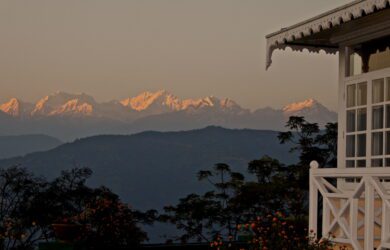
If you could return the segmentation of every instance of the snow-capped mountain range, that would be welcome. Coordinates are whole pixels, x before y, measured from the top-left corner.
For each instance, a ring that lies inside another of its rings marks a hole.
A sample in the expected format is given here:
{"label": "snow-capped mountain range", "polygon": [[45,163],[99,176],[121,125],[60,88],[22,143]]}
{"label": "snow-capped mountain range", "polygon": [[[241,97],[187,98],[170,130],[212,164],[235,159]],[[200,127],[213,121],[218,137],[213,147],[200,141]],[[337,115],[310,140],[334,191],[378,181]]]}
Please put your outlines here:
{"label": "snow-capped mountain range", "polygon": [[230,112],[248,112],[249,110],[243,109],[236,103],[229,99],[221,99],[211,96],[198,99],[186,99],[182,100],[175,96],[163,90],[155,92],[144,92],[134,97],[130,97],[119,101],[113,101],[105,103],[99,103],[91,96],[84,94],[71,94],[63,92],[59,92],[46,96],[35,103],[35,104],[23,102],[16,98],[12,98],[7,102],[0,104],[0,111],[14,117],[35,117],[44,116],[48,117],[53,116],[91,116],[116,118],[120,120],[124,117],[120,116],[113,116],[112,113],[127,113],[128,117],[133,116],[152,115],[185,110],[198,110],[204,108],[213,108]]}
{"label": "snow-capped mountain range", "polygon": [[[233,100],[226,98],[219,98],[212,96],[196,99],[181,99],[166,91],[161,90],[154,92],[145,92],[133,97],[101,103],[97,102],[93,97],[86,94],[71,94],[63,92],[58,92],[44,97],[33,104],[14,98],[0,105],[0,128],[12,134],[38,132],[46,133],[66,140],[84,136],[102,133],[128,133],[151,129],[164,131],[200,128],[210,125],[218,125],[233,128],[273,129],[278,130],[282,129],[285,121],[288,117],[294,115],[305,116],[308,120],[322,124],[336,120],[336,113],[329,110],[314,99],[310,99],[300,102],[290,104],[281,109],[263,108],[252,111],[242,107]],[[69,131],[64,134],[61,130]],[[10,127],[5,127],[7,123]]]}

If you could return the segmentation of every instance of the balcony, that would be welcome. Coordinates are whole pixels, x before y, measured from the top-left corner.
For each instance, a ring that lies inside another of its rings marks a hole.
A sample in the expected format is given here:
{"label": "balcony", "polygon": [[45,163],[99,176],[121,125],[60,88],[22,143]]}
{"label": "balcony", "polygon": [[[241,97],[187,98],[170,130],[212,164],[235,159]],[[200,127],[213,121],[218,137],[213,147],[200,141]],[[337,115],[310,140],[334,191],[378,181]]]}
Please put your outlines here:
{"label": "balcony", "polygon": [[[323,237],[327,237],[330,233],[334,235],[333,241],[337,243],[349,245],[357,250],[368,250],[376,249],[381,250],[390,249],[390,193],[389,195],[390,168],[357,168],[353,169],[339,168],[318,168],[318,162],[312,162],[310,170],[310,203],[309,228],[315,232],[319,232]],[[357,180],[354,184],[349,183],[349,187],[345,188],[345,180],[352,179]],[[317,227],[321,224],[322,228]],[[318,220],[322,217],[321,221]]]}

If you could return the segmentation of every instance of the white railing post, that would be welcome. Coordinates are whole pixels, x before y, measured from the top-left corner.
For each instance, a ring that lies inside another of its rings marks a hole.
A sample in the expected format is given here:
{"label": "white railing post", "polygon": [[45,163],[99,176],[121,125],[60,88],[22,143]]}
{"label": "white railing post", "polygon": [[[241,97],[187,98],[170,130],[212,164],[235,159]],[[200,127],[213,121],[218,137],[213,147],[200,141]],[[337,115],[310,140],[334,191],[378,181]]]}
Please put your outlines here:
{"label": "white railing post", "polygon": [[350,231],[351,239],[351,244],[357,249],[361,249],[358,240],[358,217],[359,199],[354,197],[351,197],[350,200],[350,227],[351,233]]}
{"label": "white railing post", "polygon": [[318,164],[315,160],[310,163],[310,175],[309,179],[310,184],[309,191],[309,230],[313,230],[317,238],[318,229],[317,231],[318,209],[318,189],[315,183],[314,178],[313,172],[317,169],[318,169]]}
{"label": "white railing post", "polygon": [[365,198],[365,218],[364,231],[365,229],[364,236],[364,248],[365,250],[369,250],[374,249],[374,221],[375,217],[374,196],[374,189],[369,178],[373,178],[371,177],[364,176],[365,180]]}
{"label": "white railing post", "polygon": [[323,212],[322,217],[323,215],[322,228],[322,237],[325,238],[329,237],[330,236],[329,234],[331,233],[329,229],[330,217],[330,212],[329,205],[324,199],[323,201]]}

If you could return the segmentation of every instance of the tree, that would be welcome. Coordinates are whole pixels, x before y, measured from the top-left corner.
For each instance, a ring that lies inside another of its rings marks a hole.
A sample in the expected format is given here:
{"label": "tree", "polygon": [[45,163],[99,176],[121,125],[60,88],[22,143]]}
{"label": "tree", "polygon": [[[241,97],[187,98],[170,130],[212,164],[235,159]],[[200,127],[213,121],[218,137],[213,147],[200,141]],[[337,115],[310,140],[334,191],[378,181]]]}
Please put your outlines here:
{"label": "tree", "polygon": [[212,190],[202,195],[191,194],[184,198],[180,199],[176,206],[168,206],[164,208],[166,214],[160,217],[165,221],[175,224],[177,228],[184,231],[182,235],[177,238],[183,242],[191,240],[204,241],[208,242],[220,235],[224,235],[227,237],[235,237],[237,234],[237,225],[242,222],[242,215],[240,205],[235,202],[235,198],[244,182],[244,176],[239,173],[231,171],[231,167],[226,164],[220,163],[215,165],[213,171],[200,171],[198,174],[198,180],[202,181],[205,180],[211,185]]}
{"label": "tree", "polygon": [[167,221],[175,224],[177,228],[182,230],[183,234],[178,239],[185,241],[193,239],[200,241],[209,241],[216,235],[236,240],[238,231],[237,226],[245,222],[256,221],[259,217],[271,215],[277,212],[285,215],[290,224],[296,225],[296,233],[303,237],[307,235],[302,225],[307,225],[308,199],[308,187],[309,163],[313,160],[318,161],[321,166],[334,166],[337,160],[337,124],[327,124],[323,132],[316,123],[309,123],[302,117],[290,117],[286,126],[290,131],[279,133],[279,139],[281,143],[294,143],[291,152],[299,152],[299,161],[295,164],[287,166],[277,160],[267,156],[248,162],[248,173],[254,176],[255,181],[245,181],[243,174],[232,172],[228,164],[220,163],[215,165],[213,170],[203,170],[198,173],[198,180],[207,180],[213,189],[203,195],[191,194],[184,198],[180,199],[176,206],[165,207],[166,214],[162,217]]}
{"label": "tree", "polygon": [[46,233],[47,229],[46,227],[36,222],[37,220],[36,214],[33,213],[31,208],[37,193],[42,192],[47,185],[44,180],[35,177],[25,169],[15,166],[8,169],[0,169],[0,222],[0,237],[1,243],[0,248],[4,250],[9,249],[32,249],[34,243],[42,237],[42,235]]}
{"label": "tree", "polygon": [[325,129],[321,131],[317,123],[308,123],[303,117],[293,116],[289,118],[286,126],[290,131],[280,133],[278,137],[282,144],[289,142],[295,144],[291,151],[297,151],[299,154],[299,163],[289,166],[292,179],[291,184],[291,190],[290,194],[293,199],[290,200],[291,213],[298,217],[305,217],[308,213],[308,201],[309,179],[309,166],[311,161],[317,161],[321,167],[334,167],[337,163],[337,123],[328,123],[325,127]]}
{"label": "tree", "polygon": [[147,234],[138,227],[138,223],[143,219],[143,213],[136,213],[126,204],[120,201],[119,197],[108,189],[104,187],[93,190],[93,194],[86,203],[86,206],[81,213],[76,216],[76,221],[86,228],[84,239],[86,245],[88,249],[115,249],[123,247],[135,246],[139,245],[142,241],[147,240]]}
{"label": "tree", "polygon": [[289,169],[283,164],[276,159],[270,157],[266,155],[262,157],[262,158],[250,161],[247,169],[249,173],[255,175],[257,181],[251,181],[245,182],[240,189],[237,196],[235,198],[237,203],[241,205],[243,211],[245,211],[246,221],[253,220],[259,215],[266,214],[276,210],[283,211],[287,210],[286,202],[289,198],[288,188],[290,188]]}
{"label": "tree", "polygon": [[152,223],[156,215],[154,211],[141,212],[134,210],[120,200],[118,196],[105,187],[93,188],[86,186],[86,180],[93,174],[89,168],[77,168],[67,171],[63,171],[59,177],[48,183],[45,179],[35,177],[24,168],[16,167],[5,169],[0,169],[0,250],[35,249],[37,241],[51,241],[54,237],[52,223],[67,223],[78,224],[83,230],[79,244],[85,244],[89,249],[116,248],[124,246],[129,247],[138,245],[147,238],[147,234],[140,229],[139,224]]}
{"label": "tree", "polygon": [[314,160],[318,162],[321,167],[334,167],[337,162],[337,123],[329,123],[325,126],[325,130],[321,131],[317,123],[308,123],[303,117],[295,116],[291,116],[286,125],[289,131],[280,133],[278,137],[282,144],[289,142],[294,144],[294,148],[291,148],[291,152],[298,151],[300,160],[298,164],[304,166],[309,166],[310,162]]}

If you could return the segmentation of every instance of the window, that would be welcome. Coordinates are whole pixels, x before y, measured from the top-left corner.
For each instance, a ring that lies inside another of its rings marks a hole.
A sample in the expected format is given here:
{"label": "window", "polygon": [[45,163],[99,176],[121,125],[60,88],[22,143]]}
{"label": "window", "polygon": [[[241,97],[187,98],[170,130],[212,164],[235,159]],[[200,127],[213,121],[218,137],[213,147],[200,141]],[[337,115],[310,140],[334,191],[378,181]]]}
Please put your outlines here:
{"label": "window", "polygon": [[[366,109],[364,108],[362,109],[358,109],[357,112],[357,131],[362,131],[366,130],[367,113]],[[390,110],[389,111],[390,113]],[[390,122],[389,123],[390,125]]]}
{"label": "window", "polygon": [[375,156],[382,155],[383,153],[383,133],[381,132],[374,132],[376,133],[372,133],[372,144],[371,148],[372,150],[371,154]]}
{"label": "window", "polygon": [[383,117],[384,119],[383,110],[383,106],[374,106],[372,109],[372,129],[382,129],[383,127]]}
{"label": "window", "polygon": [[350,168],[361,167],[366,167],[366,160],[365,160],[367,149],[367,136],[366,132],[367,128],[367,90],[368,86],[367,82],[361,82],[359,83],[347,85],[346,89],[347,93],[347,98],[346,103],[347,107],[346,114],[346,158],[346,167]]}
{"label": "window", "polygon": [[372,159],[371,163],[371,167],[382,167],[383,165],[383,160],[381,159]]}
{"label": "window", "polygon": [[383,79],[376,79],[378,80],[373,80],[372,85],[372,102],[373,104],[383,102],[384,100],[384,83]]}
{"label": "window", "polygon": [[386,155],[390,155],[390,131],[387,131],[386,134],[386,140],[385,144],[386,148],[385,149],[385,153]]}
{"label": "window", "polygon": [[347,151],[346,153],[347,157],[355,157],[355,135],[348,135],[347,138]]}
{"label": "window", "polygon": [[366,156],[366,134],[358,134],[357,137],[357,155],[358,157],[362,157]]}
{"label": "window", "polygon": [[364,75],[351,79],[347,79],[345,91],[345,103],[346,107],[345,112],[345,132],[344,136],[345,140],[345,166],[348,168],[373,167],[390,167],[390,79],[388,71],[381,71],[381,72]]}
{"label": "window", "polygon": [[351,107],[355,106],[355,94],[356,86],[354,83],[353,85],[349,85],[347,88],[347,107]]}
{"label": "window", "polygon": [[357,160],[357,166],[355,167],[362,168],[363,168],[367,166],[366,163],[366,161],[364,160]]}
{"label": "window", "polygon": [[354,132],[355,130],[355,123],[356,117],[355,115],[356,111],[354,110],[351,110],[347,111],[347,132]]}
{"label": "window", "polygon": [[368,104],[367,103],[367,84],[365,83],[361,83],[357,85],[357,105],[359,106]]}
{"label": "window", "polygon": [[390,160],[390,104],[389,100],[390,88],[390,83],[389,78],[376,78],[371,81],[372,89],[372,103],[373,105],[371,111],[371,131],[372,129],[371,138],[371,167],[378,167],[389,166]]}

